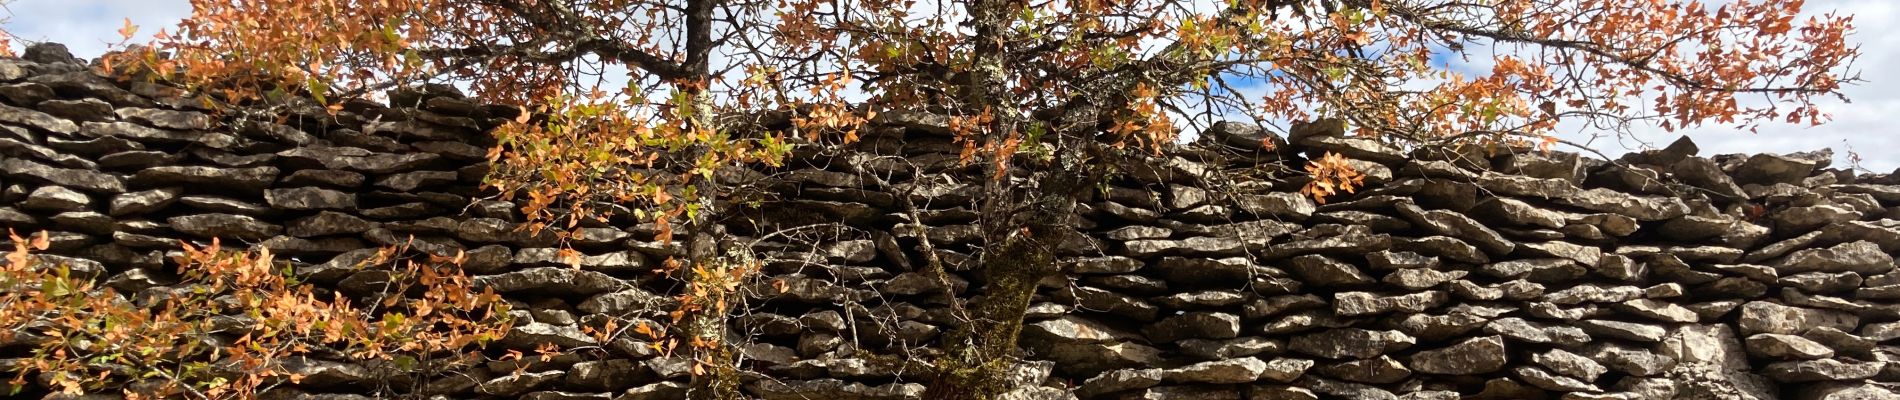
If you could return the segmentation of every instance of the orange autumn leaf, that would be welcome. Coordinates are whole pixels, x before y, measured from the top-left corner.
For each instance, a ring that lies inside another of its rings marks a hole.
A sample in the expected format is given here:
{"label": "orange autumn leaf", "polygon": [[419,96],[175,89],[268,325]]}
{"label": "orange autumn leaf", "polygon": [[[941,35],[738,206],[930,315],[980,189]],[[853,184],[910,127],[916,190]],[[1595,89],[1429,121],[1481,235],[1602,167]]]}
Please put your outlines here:
{"label": "orange autumn leaf", "polygon": [[1356,186],[1364,184],[1365,175],[1353,168],[1345,157],[1333,152],[1327,152],[1319,159],[1309,161],[1305,169],[1312,178],[1300,191],[1310,196],[1319,204],[1325,204],[1326,198],[1335,195],[1340,192],[1353,193]]}
{"label": "orange autumn leaf", "polygon": [[118,29],[117,33],[123,38],[121,39],[130,40],[135,35],[139,27],[133,24],[129,18],[125,18],[122,27]]}

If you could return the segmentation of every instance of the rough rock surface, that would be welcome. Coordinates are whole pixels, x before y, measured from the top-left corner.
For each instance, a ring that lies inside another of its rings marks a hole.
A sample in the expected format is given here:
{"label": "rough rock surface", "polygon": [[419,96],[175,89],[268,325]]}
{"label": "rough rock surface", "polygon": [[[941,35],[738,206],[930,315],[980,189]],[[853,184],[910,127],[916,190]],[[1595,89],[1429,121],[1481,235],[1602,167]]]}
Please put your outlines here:
{"label": "rough rock surface", "polygon": [[[1289,140],[1245,124],[1225,123],[1145,169],[1109,179],[1082,196],[1070,239],[1053,245],[1063,265],[1037,289],[1021,339],[1025,360],[1006,399],[1667,399],[1900,399],[1900,280],[1893,257],[1900,248],[1900,177],[1830,168],[1830,153],[1699,156],[1689,140],[1607,162],[1571,154],[1502,149],[1495,154],[1416,154],[1315,124],[1301,124]],[[271,248],[306,282],[347,293],[373,290],[386,275],[358,268],[382,246],[404,243],[416,251],[467,258],[463,268],[515,305],[520,321],[492,350],[530,354],[544,344],[591,349],[581,356],[475,365],[424,385],[372,385],[378,366],[312,358],[290,364],[307,377],[277,389],[291,398],[357,398],[371,387],[428,388],[412,398],[677,399],[685,397],[692,361],[652,351],[651,338],[629,333],[602,341],[593,328],[665,319],[682,290],[652,268],[683,249],[656,241],[654,226],[620,218],[590,222],[570,236],[519,230],[518,204],[495,200],[479,186],[488,136],[504,112],[443,91],[402,91],[394,108],[355,102],[318,123],[246,125],[136,84],[122,87],[92,75],[62,50],[35,47],[28,58],[0,60],[0,223],[19,232],[48,231],[50,249],[39,257],[120,288],[163,290],[177,241]],[[773,193],[726,230],[751,244],[766,276],[745,291],[751,316],[733,319],[747,396],[769,399],[918,399],[929,379],[900,360],[925,360],[942,335],[962,323],[945,306],[944,296],[982,293],[976,259],[983,249],[968,183],[984,179],[952,167],[958,151],[938,117],[893,116],[842,153],[797,151],[782,167],[727,171]],[[1298,175],[1264,177],[1263,166],[1326,150],[1345,154],[1377,175],[1364,189],[1320,203],[1296,194]],[[824,223],[826,234],[789,240],[772,232]],[[921,271],[934,259],[952,272],[945,280]],[[1264,139],[1285,148],[1279,152],[1252,151]],[[581,253],[576,264],[556,249],[564,244]],[[17,347],[0,347],[0,360],[16,357]]]}

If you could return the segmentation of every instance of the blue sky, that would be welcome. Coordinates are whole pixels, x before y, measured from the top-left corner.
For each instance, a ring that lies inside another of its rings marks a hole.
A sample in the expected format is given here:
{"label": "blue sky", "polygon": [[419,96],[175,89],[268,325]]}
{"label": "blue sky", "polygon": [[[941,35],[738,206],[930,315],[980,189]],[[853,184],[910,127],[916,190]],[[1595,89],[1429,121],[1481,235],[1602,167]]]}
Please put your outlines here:
{"label": "blue sky", "polygon": [[[1597,140],[1593,146],[1606,153],[1617,154],[1644,147],[1666,145],[1684,132],[1692,136],[1706,155],[1723,153],[1792,152],[1832,147],[1839,156],[1838,166],[1845,163],[1850,150],[1862,157],[1861,166],[1876,172],[1891,172],[1900,164],[1900,120],[1900,80],[1882,72],[1900,64],[1900,3],[1892,0],[1808,0],[1807,10],[1816,13],[1832,10],[1854,15],[1859,30],[1854,36],[1864,54],[1856,66],[1868,81],[1845,90],[1853,103],[1829,102],[1824,108],[1834,115],[1834,122],[1820,126],[1764,124],[1759,133],[1740,132],[1727,126],[1712,126],[1670,134],[1657,129],[1639,129],[1633,138]],[[6,6],[13,15],[6,25],[9,31],[25,40],[45,40],[65,43],[81,58],[95,57],[120,38],[116,32],[127,18],[141,27],[140,36],[145,37],[189,15],[187,0],[16,0]],[[1488,70],[1487,65],[1452,65],[1459,69]],[[1448,59],[1455,64],[1462,64],[1460,60]]]}

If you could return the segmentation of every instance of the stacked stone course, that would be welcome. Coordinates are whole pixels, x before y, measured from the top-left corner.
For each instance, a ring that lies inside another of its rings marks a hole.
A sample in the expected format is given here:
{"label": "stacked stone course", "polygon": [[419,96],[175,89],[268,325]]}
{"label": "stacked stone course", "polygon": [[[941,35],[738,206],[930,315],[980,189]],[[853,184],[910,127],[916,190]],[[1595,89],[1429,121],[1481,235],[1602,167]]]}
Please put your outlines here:
{"label": "stacked stone course", "polygon": [[[1607,161],[1560,152],[1403,150],[1309,124],[1283,140],[1240,124],[1222,123],[1151,163],[1127,169],[1088,195],[1059,251],[1063,273],[1042,282],[1022,332],[1023,358],[1009,399],[1900,399],[1900,329],[1900,187],[1893,178],[1830,168],[1831,152],[1700,157],[1689,140]],[[308,283],[349,295],[373,293],[387,274],[355,267],[382,246],[404,244],[424,253],[467,253],[465,270],[515,304],[518,325],[490,351],[532,351],[544,343],[595,349],[542,360],[498,362],[434,378],[412,394],[450,398],[671,399],[683,398],[690,361],[657,353],[636,333],[602,344],[582,327],[663,320],[677,286],[652,272],[658,261],[678,253],[677,244],[656,242],[652,225],[619,220],[589,224],[574,238],[520,232],[517,208],[481,191],[489,129],[514,116],[511,108],[480,105],[442,88],[393,92],[390,107],[354,100],[334,115],[307,101],[250,112],[213,113],[170,87],[106,79],[46,45],[0,63],[0,227],[51,233],[47,259],[132,294],[171,291],[169,257],[181,240],[273,249]],[[743,289],[745,314],[732,320],[748,395],[769,399],[907,399],[920,397],[936,337],[958,323],[945,297],[982,295],[973,259],[980,246],[972,197],[981,178],[959,161],[957,145],[928,116],[893,112],[853,145],[833,150],[803,149],[784,168],[730,171],[721,180],[761,190],[723,222],[742,252],[765,262],[766,274]],[[310,377],[271,394],[278,398],[366,399],[374,378],[367,367],[335,359],[293,365]],[[1322,205],[1298,194],[1300,159],[1329,151],[1347,155],[1369,177],[1365,188]],[[564,244],[586,254],[576,270],[556,250]],[[0,343],[0,358],[21,357],[18,343]],[[952,270],[946,281],[927,271],[931,259]]]}

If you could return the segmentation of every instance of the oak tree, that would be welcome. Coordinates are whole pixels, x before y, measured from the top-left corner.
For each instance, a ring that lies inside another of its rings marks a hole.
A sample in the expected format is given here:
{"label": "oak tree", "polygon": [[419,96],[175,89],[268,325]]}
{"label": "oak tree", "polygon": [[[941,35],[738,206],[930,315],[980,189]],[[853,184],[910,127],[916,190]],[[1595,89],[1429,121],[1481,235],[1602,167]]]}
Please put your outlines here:
{"label": "oak tree", "polygon": [[[1651,125],[1673,130],[1714,123],[1749,128],[1765,122],[1821,123],[1828,117],[1818,105],[1852,82],[1851,16],[1805,14],[1802,0],[1707,1],[1691,0],[938,0],[193,0],[193,15],[143,56],[120,60],[239,104],[282,89],[335,99],[425,82],[461,83],[482,99],[531,111],[498,132],[491,183],[547,228],[562,229],[615,213],[651,220],[688,250],[667,266],[690,286],[674,316],[685,346],[702,364],[694,396],[736,397],[730,350],[721,345],[728,296],[751,268],[743,258],[719,252],[721,199],[737,191],[717,179],[722,168],[777,163],[796,146],[830,146],[851,141],[865,122],[941,127],[964,144],[963,159],[988,176],[979,192],[985,296],[954,307],[969,321],[943,336],[931,398],[988,398],[999,391],[1035,281],[1058,271],[1052,250],[1078,200],[1101,177],[1157,157],[1184,131],[1234,116],[1267,125],[1322,119],[1339,121],[1351,134],[1400,146],[1543,145],[1561,143],[1560,128],[1581,126],[1615,133]],[[1356,176],[1347,160],[1331,154],[1313,161],[1311,195],[1351,190]],[[1456,68],[1452,60],[1474,60],[1486,69]]]}

